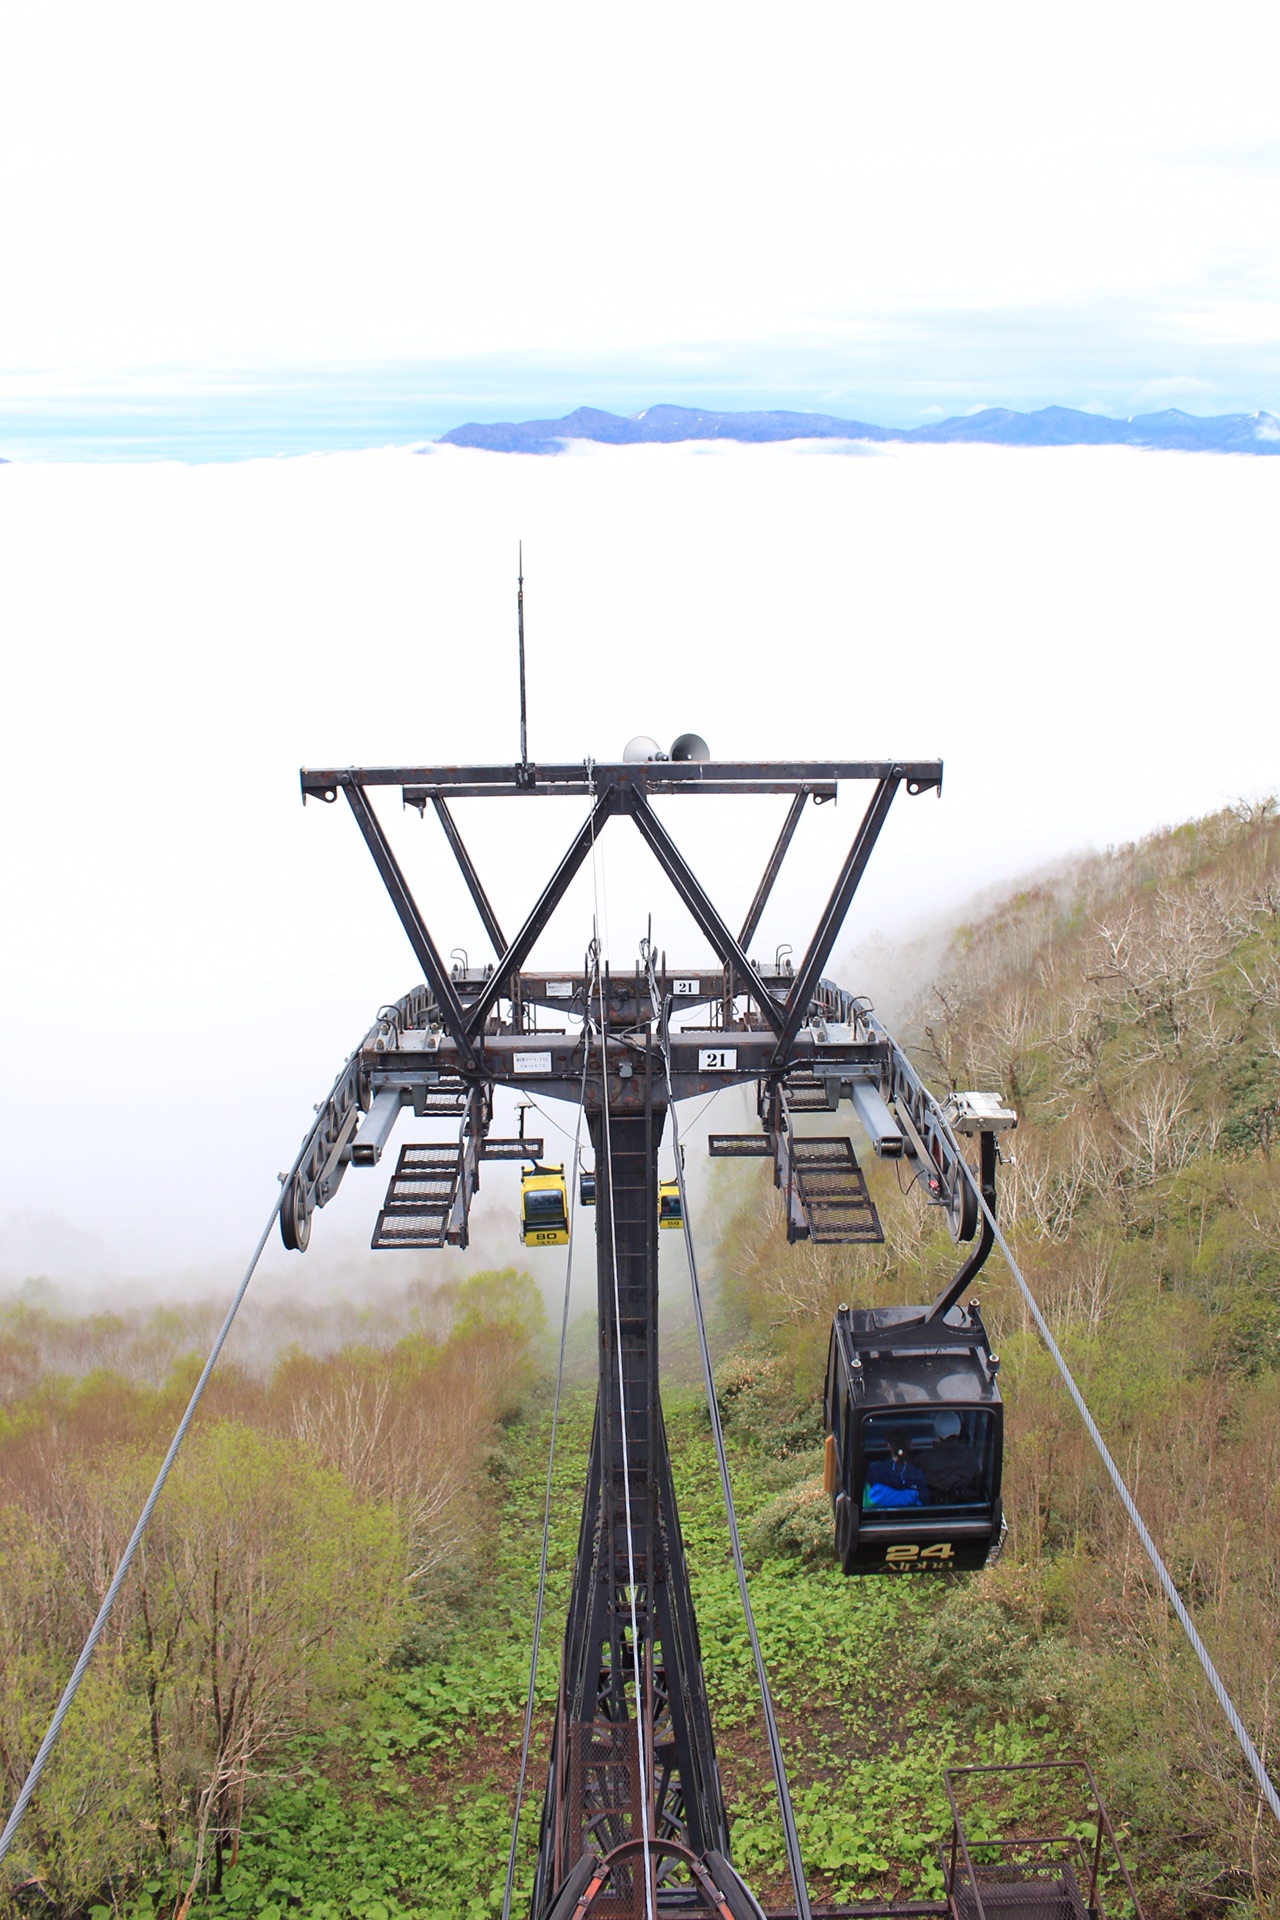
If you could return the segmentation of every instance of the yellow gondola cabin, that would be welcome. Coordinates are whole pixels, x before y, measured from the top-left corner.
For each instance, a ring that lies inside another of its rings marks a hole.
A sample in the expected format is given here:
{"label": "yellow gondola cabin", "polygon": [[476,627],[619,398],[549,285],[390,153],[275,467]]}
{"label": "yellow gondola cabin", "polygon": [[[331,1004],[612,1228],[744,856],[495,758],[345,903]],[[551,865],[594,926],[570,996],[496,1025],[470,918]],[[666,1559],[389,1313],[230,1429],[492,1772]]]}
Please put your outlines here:
{"label": "yellow gondola cabin", "polygon": [[525,1246],[556,1246],[569,1244],[568,1192],[562,1166],[545,1166],[535,1163],[522,1169],[521,1216],[520,1239]]}
{"label": "yellow gondola cabin", "polygon": [[679,1185],[678,1181],[674,1180],[669,1182],[661,1182],[659,1188],[659,1228],[683,1229],[683,1219]]}

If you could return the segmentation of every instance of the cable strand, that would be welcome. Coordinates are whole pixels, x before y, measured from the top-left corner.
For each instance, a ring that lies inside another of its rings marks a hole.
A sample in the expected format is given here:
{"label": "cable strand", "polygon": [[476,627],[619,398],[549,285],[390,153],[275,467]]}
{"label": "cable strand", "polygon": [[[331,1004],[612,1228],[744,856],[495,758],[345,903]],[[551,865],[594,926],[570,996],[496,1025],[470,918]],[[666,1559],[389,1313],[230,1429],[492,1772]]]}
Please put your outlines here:
{"label": "cable strand", "polygon": [[25,1781],[0,1836],[0,1863],[6,1858],[18,1828],[32,1798],[132,1564],[138,1548],[197,1409],[281,1209],[286,1187],[282,1185],[236,1292],[93,1623]]}
{"label": "cable strand", "polygon": [[650,1814],[647,1757],[645,1749],[642,1684],[636,1593],[625,1375],[620,1334],[622,1317],[615,1214],[612,1191],[612,1158],[608,1087],[607,1012],[603,981],[608,962],[607,895],[603,954],[599,944],[601,879],[593,825],[591,841],[593,880],[596,911],[596,983],[600,1013],[601,1083],[601,1108],[606,1167],[609,1181],[608,1214],[617,1349],[621,1449],[635,1704],[642,1840],[647,1920],[654,1920],[655,1897],[649,1827]]}
{"label": "cable strand", "polygon": [[[1271,1812],[1280,1822],[1280,1795],[1205,1645],[1146,1524],[1034,1296],[972,1168],[962,1154],[959,1161],[1049,1353],[1058,1370],[1173,1611],[1240,1746],[1245,1759]],[[942,1124],[947,1125],[941,1106],[926,1087],[925,1094]]]}
{"label": "cable strand", "polygon": [[548,1571],[549,1543],[557,1437],[567,1343],[577,1195],[577,1166],[585,1104],[589,1050],[587,1017],[582,1020],[583,1066],[569,1200],[569,1245],[566,1256],[564,1294],[545,1491],[542,1537],[529,1681],[525,1709],[520,1766],[502,1910],[502,1920],[510,1920],[516,1866],[520,1820],[527,1776]]}
{"label": "cable strand", "polygon": [[[799,1920],[813,1920],[786,1768],[762,1651],[749,1594],[714,1378],[691,1228],[671,1073],[669,1022],[672,1002],[670,996],[662,1004],[659,1034],[670,1111],[686,1253],[705,1389],[740,1599],[752,1652],[771,1758],[789,1868]],[[645,953],[652,1003],[656,1011],[660,1004],[651,947]]]}

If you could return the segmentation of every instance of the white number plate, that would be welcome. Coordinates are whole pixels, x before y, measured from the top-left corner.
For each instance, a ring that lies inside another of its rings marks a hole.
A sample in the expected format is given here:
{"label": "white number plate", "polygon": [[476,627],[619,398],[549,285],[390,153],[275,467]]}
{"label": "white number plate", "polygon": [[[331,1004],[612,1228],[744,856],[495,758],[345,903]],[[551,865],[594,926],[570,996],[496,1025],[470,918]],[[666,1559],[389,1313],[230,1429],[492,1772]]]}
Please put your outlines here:
{"label": "white number plate", "polygon": [[572,997],[573,989],[573,983],[569,981],[548,981],[546,985],[547,998],[555,998],[568,999]]}
{"label": "white number plate", "polygon": [[701,994],[701,981],[696,978],[676,978],[673,983],[673,992],[678,996],[697,995]]}
{"label": "white number plate", "polygon": [[513,1071],[518,1074],[550,1074],[552,1070],[552,1055],[550,1051],[516,1051],[513,1057]]}
{"label": "white number plate", "polygon": [[708,1072],[736,1070],[737,1048],[701,1048],[698,1053],[698,1071]]}

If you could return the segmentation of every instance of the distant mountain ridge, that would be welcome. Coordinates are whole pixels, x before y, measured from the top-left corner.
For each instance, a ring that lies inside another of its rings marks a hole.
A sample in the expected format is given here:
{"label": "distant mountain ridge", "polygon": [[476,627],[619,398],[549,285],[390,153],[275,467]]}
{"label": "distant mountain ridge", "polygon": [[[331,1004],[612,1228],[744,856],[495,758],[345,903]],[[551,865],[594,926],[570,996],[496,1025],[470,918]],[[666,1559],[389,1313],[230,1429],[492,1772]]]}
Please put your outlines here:
{"label": "distant mountain ridge", "polygon": [[502,452],[553,454],[563,451],[565,441],[582,440],[618,445],[719,439],[755,443],[808,439],[834,439],[886,443],[941,443],[968,442],[1020,446],[1123,445],[1145,449],[1280,454],[1280,420],[1268,413],[1193,416],[1175,408],[1122,420],[1065,407],[1048,407],[1027,413],[997,407],[910,429],[895,429],[829,415],[777,410],[717,412],[660,404],[628,417],[584,406],[559,419],[487,424],[471,422],[444,433],[437,443]]}

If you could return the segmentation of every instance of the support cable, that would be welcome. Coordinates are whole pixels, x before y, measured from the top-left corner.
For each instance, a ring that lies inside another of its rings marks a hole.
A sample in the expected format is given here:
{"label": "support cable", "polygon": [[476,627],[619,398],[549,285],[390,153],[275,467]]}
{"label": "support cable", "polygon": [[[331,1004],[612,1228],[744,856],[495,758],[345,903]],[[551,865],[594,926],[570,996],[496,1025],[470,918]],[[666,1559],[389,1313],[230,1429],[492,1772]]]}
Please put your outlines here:
{"label": "support cable", "polygon": [[[576,1136],[560,1125],[541,1103],[526,1089],[525,1095],[530,1106],[537,1110],[544,1121],[557,1131],[567,1140],[575,1143]],[[727,1088],[721,1086],[708,1096],[688,1123],[690,1128],[695,1127],[701,1120],[711,1105],[720,1098]]]}
{"label": "support cable", "polygon": [[647,1920],[654,1920],[655,1897],[649,1829],[650,1807],[637,1610],[625,1373],[620,1332],[622,1322],[615,1211],[613,1203],[611,1138],[608,1089],[607,1010],[603,981],[609,960],[606,889],[603,949],[600,943],[600,897],[602,886],[593,817],[591,839],[592,866],[596,913],[595,968],[597,995],[600,1012],[601,1082],[601,1109],[609,1187],[608,1208],[617,1351],[623,1488],[626,1535],[641,1818]]}
{"label": "support cable", "polygon": [[[1030,1288],[964,1154],[958,1159],[1044,1342],[1079,1413],[1164,1592],[1237,1739],[1245,1759],[1271,1812],[1280,1822],[1280,1795],[1201,1637],[1169,1571]],[[944,1126],[948,1125],[939,1103],[926,1087],[925,1096]]]}
{"label": "support cable", "polygon": [[0,1863],[4,1860],[40,1779],[135,1556],[140,1543],[234,1321],[281,1208],[288,1182],[281,1184],[281,1188],[179,1424],[67,1684],[0,1837]]}
{"label": "support cable", "polygon": [[660,1003],[651,946],[647,941],[641,949],[649,974],[651,1000],[656,1011],[660,1004],[659,1035],[665,1072],[690,1283],[707,1400],[739,1594],[756,1671],[798,1920],[813,1920],[796,1823],[772,1698],[748,1589],[710,1353],[690,1221],[675,1101],[672,1087],[669,1030],[672,997]]}
{"label": "support cable", "polygon": [[564,1293],[546,1482],[540,1562],[529,1679],[525,1711],[519,1775],[502,1909],[502,1920],[510,1920],[517,1855],[519,1826],[527,1775],[535,1701],[536,1682],[547,1580],[554,1469],[568,1329],[577,1195],[577,1165],[584,1111],[589,1054],[589,1019],[584,1014],[582,1035],[583,1065],[577,1126],[574,1138],[574,1163],[569,1202],[569,1244],[566,1255]]}
{"label": "support cable", "polygon": [[[562,1126],[532,1094],[526,1088],[521,1090],[529,1106],[536,1110],[545,1122],[557,1131],[567,1140],[576,1145],[578,1136]],[[585,1042],[586,1025],[584,1021],[584,1040]]]}

